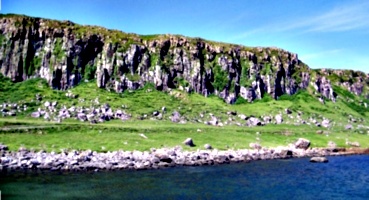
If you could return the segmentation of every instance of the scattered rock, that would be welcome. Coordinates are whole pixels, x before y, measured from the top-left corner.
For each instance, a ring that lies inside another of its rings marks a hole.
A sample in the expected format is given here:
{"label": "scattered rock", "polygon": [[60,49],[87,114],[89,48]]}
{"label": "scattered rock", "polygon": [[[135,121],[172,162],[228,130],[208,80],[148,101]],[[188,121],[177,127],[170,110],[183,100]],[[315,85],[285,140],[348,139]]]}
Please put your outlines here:
{"label": "scattered rock", "polygon": [[323,127],[328,128],[330,125],[330,121],[328,119],[324,119],[321,124]]}
{"label": "scattered rock", "polygon": [[231,115],[236,116],[237,115],[237,111],[229,111],[228,110],[227,115]]}
{"label": "scattered rock", "polygon": [[208,125],[217,126],[218,124],[218,120],[216,116],[215,118],[215,116],[211,114],[211,118],[213,118],[209,121],[204,123]]}
{"label": "scattered rock", "polygon": [[172,114],[172,116],[170,118],[171,121],[177,123],[181,121],[181,116],[179,112],[178,111],[174,111]]}
{"label": "scattered rock", "polygon": [[41,101],[42,100],[42,96],[40,94],[36,94],[36,99],[37,101]]}
{"label": "scattered rock", "polygon": [[243,114],[238,115],[239,118],[243,120],[246,120],[247,118],[247,116]]}
{"label": "scattered rock", "polygon": [[187,138],[183,143],[188,146],[193,147],[196,145],[194,144],[192,138]]}
{"label": "scattered rock", "polygon": [[312,157],[310,160],[310,162],[317,163],[327,163],[328,161],[329,160],[325,157]]}
{"label": "scattered rock", "polygon": [[157,116],[161,113],[157,111],[155,111],[151,114],[156,117]]}
{"label": "scattered rock", "polygon": [[148,139],[147,136],[146,136],[142,133],[140,134],[139,135],[145,139]]}
{"label": "scattered rock", "polygon": [[345,126],[345,130],[352,130],[353,128],[354,127],[350,124],[348,124]]}
{"label": "scattered rock", "polygon": [[285,113],[289,115],[290,114],[292,114],[292,111],[290,109],[286,108],[285,111]]}
{"label": "scattered rock", "polygon": [[45,107],[49,107],[50,106],[50,102],[48,101],[47,100],[44,104]]}
{"label": "scattered rock", "polygon": [[8,149],[8,146],[0,143],[0,150],[5,151],[9,150]]}
{"label": "scattered rock", "polygon": [[250,117],[247,122],[247,125],[250,126],[261,126],[265,124],[263,123],[259,120],[259,119],[254,117]]}
{"label": "scattered rock", "polygon": [[51,106],[52,105],[54,107],[55,107],[59,104],[57,103],[59,102],[56,101],[52,102]]}
{"label": "scattered rock", "polygon": [[272,121],[272,117],[268,116],[264,116],[263,118],[262,116],[264,123],[266,123],[267,124],[271,122]]}
{"label": "scattered rock", "polygon": [[276,124],[281,124],[283,122],[283,118],[281,114],[279,114],[275,116]]}
{"label": "scattered rock", "polygon": [[39,118],[41,116],[40,112],[36,111],[37,112],[32,112],[31,115],[31,117],[35,118]]}
{"label": "scattered rock", "polygon": [[310,141],[304,138],[299,138],[295,143],[295,145],[294,143],[295,148],[301,149],[305,149],[305,150],[309,148],[310,144]]}
{"label": "scattered rock", "polygon": [[204,148],[208,150],[212,149],[212,146],[210,144],[206,144],[205,143]]}
{"label": "scattered rock", "polygon": [[360,143],[358,142],[352,142],[346,141],[346,145],[348,145],[352,147],[360,147]]}

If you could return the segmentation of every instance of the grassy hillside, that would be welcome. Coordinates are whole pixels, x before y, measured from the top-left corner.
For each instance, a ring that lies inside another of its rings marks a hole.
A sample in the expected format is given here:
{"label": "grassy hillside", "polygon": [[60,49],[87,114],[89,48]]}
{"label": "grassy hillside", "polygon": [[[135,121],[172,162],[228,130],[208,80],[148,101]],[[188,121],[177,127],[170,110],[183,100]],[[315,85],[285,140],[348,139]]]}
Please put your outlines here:
{"label": "grassy hillside", "polygon": [[[6,116],[0,117],[0,142],[7,144],[14,151],[21,146],[38,150],[59,151],[63,149],[89,149],[101,151],[124,149],[125,150],[147,150],[151,148],[170,147],[178,145],[188,137],[193,138],[196,146],[191,149],[203,148],[203,144],[210,143],[214,148],[223,149],[232,148],[236,149],[249,147],[249,142],[259,142],[264,146],[271,147],[281,145],[286,145],[301,137],[310,139],[313,147],[322,147],[327,145],[328,141],[333,141],[340,146],[346,146],[345,140],[354,141],[359,141],[362,147],[369,147],[368,120],[369,109],[362,106],[365,102],[369,104],[368,100],[355,96],[343,89],[338,87],[334,88],[339,96],[336,102],[326,101],[324,105],[318,101],[318,97],[311,87],[292,96],[281,96],[278,101],[266,96],[260,100],[253,103],[239,101],[233,105],[225,104],[223,100],[215,96],[206,97],[193,93],[188,93],[178,90],[163,92],[157,91],[150,85],[138,90],[125,92],[121,94],[100,89],[96,86],[94,81],[83,83],[70,90],[73,94],[79,94],[77,98],[66,98],[67,91],[58,91],[50,89],[47,83],[41,79],[33,79],[18,83],[14,83],[0,75],[0,103],[16,103],[28,106],[28,110],[20,113],[15,117]],[[122,109],[133,116],[129,121],[114,120],[97,124],[91,124],[73,119],[68,119],[60,123],[46,121],[41,118],[31,118],[30,113],[43,106],[46,101],[58,101],[58,107],[82,106],[87,107],[96,106],[96,99],[102,104],[109,103],[113,109]],[[244,125],[245,121],[236,116],[227,115],[227,111],[235,111],[239,114],[257,117],[282,113],[285,123],[278,125],[274,124],[258,127],[236,126],[237,122]],[[320,121],[327,117],[331,122],[332,126],[328,128],[317,127],[313,124],[294,125],[299,111],[303,113],[300,117],[309,123],[310,118]],[[229,121],[229,124],[222,127],[205,125],[204,121],[210,120],[210,112],[222,121]],[[169,119],[173,111],[177,111],[188,120],[186,124],[173,123]],[[164,105],[167,109],[161,121],[151,116],[154,111],[160,111]],[[353,124],[353,130],[345,130],[346,124]],[[36,93],[43,97],[41,101],[36,100]],[[285,114],[286,107],[293,112],[289,115]],[[137,119],[145,115],[149,116],[143,120]],[[144,134],[148,139],[143,138],[139,134]],[[200,115],[204,115],[203,119]]]}

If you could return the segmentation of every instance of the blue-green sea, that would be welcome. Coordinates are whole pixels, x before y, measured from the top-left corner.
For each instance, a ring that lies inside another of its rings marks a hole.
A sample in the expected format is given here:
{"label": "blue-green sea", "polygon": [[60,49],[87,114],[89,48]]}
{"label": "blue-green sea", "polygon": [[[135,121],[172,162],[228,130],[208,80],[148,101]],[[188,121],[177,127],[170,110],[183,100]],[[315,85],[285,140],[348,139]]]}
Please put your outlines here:
{"label": "blue-green sea", "polygon": [[369,199],[369,155],[356,156],[350,156],[328,157],[329,163],[310,163],[308,158],[280,160],[255,161],[248,163],[238,163],[212,166],[190,167],[177,167],[159,170],[135,171],[89,172],[62,172],[23,172],[0,174],[0,181],[1,199],[114,199]]}

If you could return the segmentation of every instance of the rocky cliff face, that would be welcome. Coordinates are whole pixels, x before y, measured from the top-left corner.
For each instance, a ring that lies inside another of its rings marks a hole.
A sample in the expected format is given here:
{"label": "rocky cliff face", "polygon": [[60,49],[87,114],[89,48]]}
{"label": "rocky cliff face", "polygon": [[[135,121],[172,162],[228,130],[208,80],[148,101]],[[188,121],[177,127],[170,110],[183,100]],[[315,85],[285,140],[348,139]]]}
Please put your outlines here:
{"label": "rocky cliff face", "polygon": [[[307,65],[299,60],[297,54],[276,48],[253,48],[209,41],[198,38],[191,38],[175,35],[163,35],[143,36],[92,26],[81,26],[68,21],[58,21],[15,15],[2,15],[0,21],[0,72],[15,82],[23,81],[31,78],[40,77],[46,79],[54,89],[63,90],[73,87],[84,81],[96,81],[98,87],[119,92],[138,89],[149,83],[153,84],[159,90],[179,89],[199,93],[206,96],[214,94],[219,96],[229,103],[233,103],[240,97],[250,101],[262,98],[266,93],[276,99],[283,94],[292,95],[300,89],[304,89],[312,85],[326,98],[335,99],[335,95],[326,72],[318,72],[310,70]],[[360,74],[357,78],[340,84],[360,96],[368,84],[368,76]],[[338,72],[328,72],[340,76]]]}

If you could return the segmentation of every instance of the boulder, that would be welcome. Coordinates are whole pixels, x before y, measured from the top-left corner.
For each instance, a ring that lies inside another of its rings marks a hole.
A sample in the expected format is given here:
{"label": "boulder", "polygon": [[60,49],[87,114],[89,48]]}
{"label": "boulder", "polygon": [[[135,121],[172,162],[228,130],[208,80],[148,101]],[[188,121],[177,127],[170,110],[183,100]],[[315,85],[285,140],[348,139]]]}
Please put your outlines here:
{"label": "boulder", "polygon": [[49,113],[45,113],[44,118],[46,120],[50,120],[50,116]]}
{"label": "boulder", "polygon": [[176,123],[180,122],[181,118],[181,116],[179,112],[178,111],[174,111],[172,114],[171,118],[170,116],[171,121]]}
{"label": "boulder", "polygon": [[157,116],[161,113],[157,111],[155,111],[151,114],[156,117]]}
{"label": "boulder", "polygon": [[51,106],[52,105],[54,107],[55,107],[59,104],[57,103],[59,102],[56,101],[52,102]]}
{"label": "boulder", "polygon": [[241,115],[238,115],[240,119],[245,120],[247,119],[247,116],[243,114],[239,114]]}
{"label": "boulder", "polygon": [[285,150],[281,150],[279,154],[280,158],[287,159],[287,158],[291,158],[293,156],[293,152],[291,150],[283,149]]}
{"label": "boulder", "polygon": [[83,121],[87,121],[87,117],[86,114],[82,113],[78,113],[77,116],[78,120]]}
{"label": "boulder", "polygon": [[254,117],[250,117],[247,122],[247,125],[250,126],[262,126],[263,124],[259,119]]}
{"label": "boulder", "polygon": [[36,111],[37,112],[32,112],[31,115],[31,117],[35,118],[39,118],[41,116],[40,112]]}
{"label": "boulder", "polygon": [[148,139],[147,136],[142,133],[140,134],[139,134],[142,138],[147,139]]}
{"label": "boulder", "polygon": [[281,114],[279,114],[275,116],[276,124],[281,124],[283,122],[283,118]]}
{"label": "boulder", "polygon": [[289,115],[290,114],[292,114],[292,111],[290,109],[286,108],[285,111],[285,113]]}
{"label": "boulder", "polygon": [[227,115],[231,115],[236,116],[237,115],[237,111],[229,111],[228,110]]}
{"label": "boulder", "polygon": [[345,126],[345,130],[349,130],[353,129],[353,126],[351,124],[348,124]]}
{"label": "boulder", "polygon": [[8,150],[8,146],[3,144],[0,144],[0,150],[4,151]]}
{"label": "boulder", "polygon": [[211,116],[212,119],[210,121],[206,122],[207,125],[211,125],[216,126],[218,125],[218,120],[215,116]]}
{"label": "boulder", "polygon": [[346,145],[348,145],[352,147],[360,147],[360,143],[358,142],[352,142],[346,141]]}
{"label": "boulder", "polygon": [[325,157],[312,157],[310,160],[310,162],[317,163],[327,163],[328,161],[329,160]]}
{"label": "boulder", "polygon": [[295,148],[301,149],[305,149],[305,150],[309,148],[310,144],[310,141],[304,138],[299,138],[294,144]]}
{"label": "boulder", "polygon": [[208,150],[212,149],[212,146],[210,144],[206,144],[205,143],[204,148]]}
{"label": "boulder", "polygon": [[272,119],[270,116],[264,116],[263,119],[264,123],[270,123]]}
{"label": "boulder", "polygon": [[330,121],[328,119],[324,119],[321,124],[321,126],[326,127],[324,128],[328,128],[330,125]]}
{"label": "boulder", "polygon": [[182,143],[184,144],[191,147],[194,147],[195,145],[193,142],[192,138],[188,138]]}
{"label": "boulder", "polygon": [[8,115],[11,116],[16,116],[16,111],[12,110],[9,112],[8,111]]}
{"label": "boulder", "polygon": [[49,107],[51,105],[49,101],[46,101],[44,104],[45,107]]}

